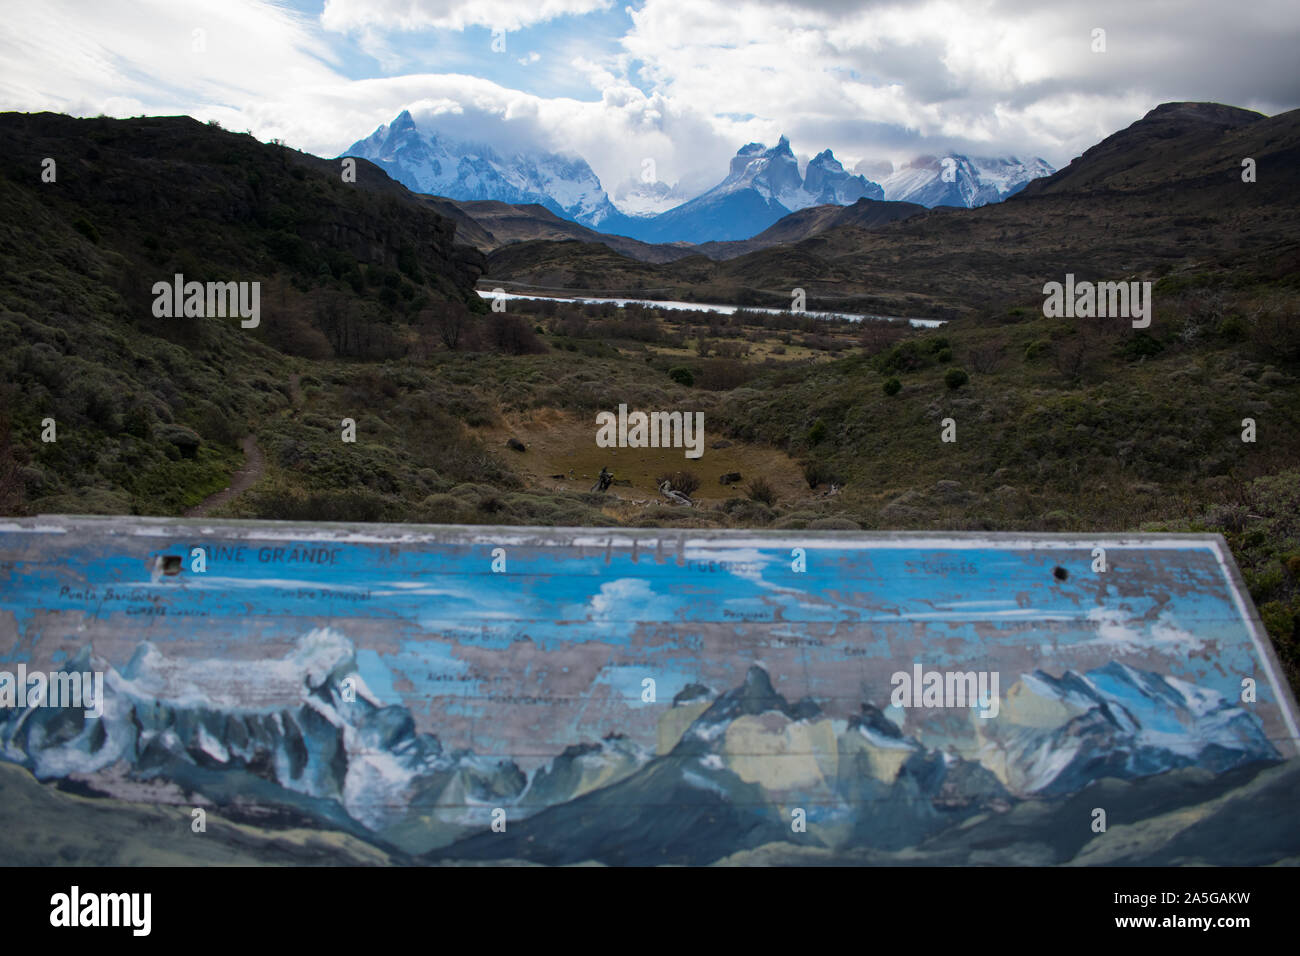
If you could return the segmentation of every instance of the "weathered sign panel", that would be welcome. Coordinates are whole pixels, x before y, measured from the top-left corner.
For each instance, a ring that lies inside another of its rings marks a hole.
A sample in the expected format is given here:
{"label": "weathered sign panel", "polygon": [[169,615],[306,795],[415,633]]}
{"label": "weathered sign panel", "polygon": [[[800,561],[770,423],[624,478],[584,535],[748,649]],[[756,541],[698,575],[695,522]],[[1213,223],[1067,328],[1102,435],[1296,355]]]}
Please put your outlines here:
{"label": "weathered sign panel", "polygon": [[39,863],[39,846],[61,856],[48,862],[737,863],[1005,864],[1262,863],[1300,859],[1296,707],[1222,540],[1216,536],[1108,537],[432,527],[122,518],[38,518],[0,523],[0,800],[22,825],[0,827],[0,858]]}

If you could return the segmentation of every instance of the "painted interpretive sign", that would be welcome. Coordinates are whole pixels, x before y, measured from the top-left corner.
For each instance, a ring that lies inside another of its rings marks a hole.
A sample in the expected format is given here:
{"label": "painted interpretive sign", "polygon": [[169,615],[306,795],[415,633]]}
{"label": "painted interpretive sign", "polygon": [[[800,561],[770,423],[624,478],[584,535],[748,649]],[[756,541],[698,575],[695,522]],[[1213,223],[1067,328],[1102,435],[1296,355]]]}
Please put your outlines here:
{"label": "painted interpretive sign", "polygon": [[1300,781],[1295,704],[1225,546],[1218,536],[1095,536],[441,527],[125,518],[41,518],[0,520],[0,797],[22,825],[0,827],[0,857],[32,862],[31,847],[57,844],[61,863],[239,862],[470,863],[1253,864],[1300,858],[1300,832],[1291,820]]}

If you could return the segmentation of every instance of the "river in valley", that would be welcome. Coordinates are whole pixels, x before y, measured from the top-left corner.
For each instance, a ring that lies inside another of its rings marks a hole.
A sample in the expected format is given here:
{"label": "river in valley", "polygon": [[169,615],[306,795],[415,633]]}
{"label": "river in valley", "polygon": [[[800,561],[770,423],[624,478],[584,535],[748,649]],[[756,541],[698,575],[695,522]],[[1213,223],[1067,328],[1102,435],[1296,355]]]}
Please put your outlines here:
{"label": "river in valley", "polygon": [[[669,310],[688,310],[712,312],[729,315],[733,314],[739,309],[770,314],[789,314],[789,310],[744,306],[665,300],[650,300],[646,299],[533,295],[505,292],[501,293],[479,289],[478,296],[489,300],[500,297],[506,300],[551,300],[584,304],[597,304],[610,303],[620,307],[632,304]],[[803,314],[816,318],[841,319],[852,321],[875,321],[906,322],[917,328],[935,328],[945,324],[945,320],[836,312],[808,311]]]}

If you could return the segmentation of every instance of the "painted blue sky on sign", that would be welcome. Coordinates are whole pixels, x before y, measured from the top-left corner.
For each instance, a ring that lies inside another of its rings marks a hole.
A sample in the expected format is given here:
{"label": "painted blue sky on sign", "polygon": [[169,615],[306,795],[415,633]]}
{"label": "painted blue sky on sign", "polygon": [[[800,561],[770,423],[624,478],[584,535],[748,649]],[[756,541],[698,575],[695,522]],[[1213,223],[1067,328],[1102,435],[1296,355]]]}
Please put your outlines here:
{"label": "painted blue sky on sign", "polygon": [[[764,641],[796,638],[814,625],[828,643],[803,653],[833,657],[850,644],[858,656],[903,667],[915,660],[934,667],[970,667],[1003,652],[1050,666],[1114,658],[1165,660],[1170,674],[1236,697],[1243,675],[1261,678],[1261,700],[1272,700],[1273,691],[1213,543],[1108,544],[1106,573],[1091,572],[1093,541],[1047,548],[961,542],[799,542],[793,538],[779,545],[698,543],[670,552],[587,549],[585,553],[526,544],[506,546],[506,573],[490,573],[495,542],[447,545],[436,550],[373,543],[300,540],[206,542],[212,556],[205,574],[160,575],[134,555],[71,551],[65,563],[16,570],[0,601],[25,630],[40,611],[74,611],[95,618],[113,617],[143,595],[169,606],[169,617],[136,617],[140,638],[164,644],[185,634],[181,606],[205,616],[189,618],[194,629],[257,622],[248,639],[296,636],[308,620],[348,631],[351,618],[388,621],[402,648],[394,654],[367,653],[358,658],[366,682],[390,701],[395,673],[409,675],[416,695],[483,692],[472,680],[446,684],[468,666],[451,648],[460,643],[501,651],[525,637],[545,652],[590,641],[626,650],[637,634],[657,633],[664,672],[660,692],[671,696],[699,675],[688,664],[699,649],[683,639],[700,623],[740,636],[760,628]],[[602,678],[637,707],[640,687],[631,670],[615,666]],[[187,555],[206,540],[196,536],[149,541],[150,553]],[[792,547],[805,547],[807,572],[792,571]],[[918,627],[936,638],[899,653]],[[423,686],[419,674],[435,675],[441,683]],[[1057,565],[1067,570],[1066,581],[1052,576]]]}

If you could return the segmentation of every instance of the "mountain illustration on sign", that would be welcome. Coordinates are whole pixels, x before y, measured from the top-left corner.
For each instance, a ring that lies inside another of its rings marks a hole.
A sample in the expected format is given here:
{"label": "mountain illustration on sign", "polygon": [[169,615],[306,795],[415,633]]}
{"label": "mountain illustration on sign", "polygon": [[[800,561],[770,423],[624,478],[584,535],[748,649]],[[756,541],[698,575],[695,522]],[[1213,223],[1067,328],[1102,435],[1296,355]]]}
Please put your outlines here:
{"label": "mountain illustration on sign", "polygon": [[[1281,759],[1252,714],[1209,689],[1116,663],[1083,673],[1021,674],[1008,690],[1002,720],[983,722],[977,752],[963,756],[928,740],[923,725],[907,735],[892,715],[867,701],[847,720],[831,719],[811,697],[792,702],[778,692],[766,668],[752,664],[739,685],[718,694],[697,683],[684,687],[659,719],[658,742],[611,732],[597,742],[575,742],[529,775],[511,760],[445,748],[436,734],[419,732],[407,707],[382,704],[360,676],[353,644],[336,630],[320,628],[300,637],[292,654],[270,663],[170,659],[156,645],[142,643],[122,671],[106,667],[104,717],[90,720],[79,710],[15,709],[0,718],[0,757],[28,768],[40,780],[75,779],[97,796],[115,796],[123,778],[173,785],[237,816],[251,806],[274,807],[303,824],[349,833],[395,854],[425,861],[526,860],[550,864],[596,861],[613,864],[710,863],[748,852],[905,853],[926,847],[955,854],[978,828],[1020,824],[1006,850],[1060,844],[1047,831],[1061,805],[1094,788],[1122,786],[1148,820],[1183,805],[1207,788],[1250,782]],[[258,698],[275,702],[255,709],[228,690],[239,681],[258,688]],[[489,831],[487,810],[504,807],[510,822],[505,834]],[[792,833],[788,813],[795,806],[807,812],[807,832]],[[64,669],[91,670],[92,652],[85,647]]]}

